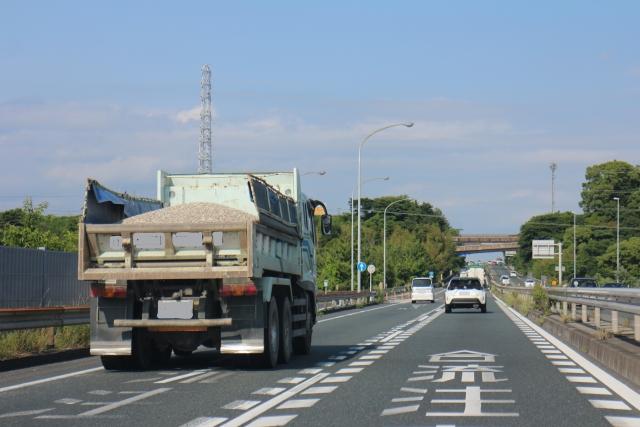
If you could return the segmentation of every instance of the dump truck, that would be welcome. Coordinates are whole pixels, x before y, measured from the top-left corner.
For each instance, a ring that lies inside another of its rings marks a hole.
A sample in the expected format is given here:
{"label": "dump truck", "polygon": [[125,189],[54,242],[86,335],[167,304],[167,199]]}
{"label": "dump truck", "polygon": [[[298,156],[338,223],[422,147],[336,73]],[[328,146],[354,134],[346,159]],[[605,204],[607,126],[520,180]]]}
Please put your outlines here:
{"label": "dump truck", "polygon": [[[198,174],[170,174],[159,170],[157,177],[157,199],[136,197],[111,190],[93,179],[88,179],[79,229],[78,275],[80,280],[89,282],[91,293],[90,316],[90,353],[101,357],[105,369],[147,368],[168,360],[172,354],[188,356],[200,346],[212,347],[222,354],[251,355],[266,367],[288,362],[293,353],[305,354],[310,351],[313,329],[316,319],[316,227],[324,234],[331,233],[331,218],[322,202],[308,198],[302,191],[298,171],[291,172]],[[317,226],[314,216],[320,216]]]}

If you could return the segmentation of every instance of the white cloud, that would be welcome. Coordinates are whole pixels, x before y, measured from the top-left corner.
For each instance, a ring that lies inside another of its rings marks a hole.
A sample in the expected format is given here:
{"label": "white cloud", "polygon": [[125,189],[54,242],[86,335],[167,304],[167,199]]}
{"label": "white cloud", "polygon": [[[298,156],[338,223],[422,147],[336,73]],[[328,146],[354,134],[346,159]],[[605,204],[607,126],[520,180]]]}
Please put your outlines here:
{"label": "white cloud", "polygon": [[200,121],[201,107],[197,106],[190,109],[178,111],[175,115],[175,120],[179,123],[185,124],[194,121]]}

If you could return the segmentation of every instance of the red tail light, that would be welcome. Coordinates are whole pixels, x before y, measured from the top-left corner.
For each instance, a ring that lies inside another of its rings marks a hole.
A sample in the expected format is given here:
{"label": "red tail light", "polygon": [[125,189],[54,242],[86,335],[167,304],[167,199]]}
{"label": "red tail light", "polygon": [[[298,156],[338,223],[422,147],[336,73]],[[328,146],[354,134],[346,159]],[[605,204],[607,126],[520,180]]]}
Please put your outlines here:
{"label": "red tail light", "polygon": [[223,297],[238,296],[253,296],[257,294],[257,289],[254,283],[249,283],[245,284],[224,284],[221,290],[221,294]]}
{"label": "red tail light", "polygon": [[108,285],[97,283],[92,283],[90,291],[92,297],[115,298],[126,298],[127,292],[127,285]]}

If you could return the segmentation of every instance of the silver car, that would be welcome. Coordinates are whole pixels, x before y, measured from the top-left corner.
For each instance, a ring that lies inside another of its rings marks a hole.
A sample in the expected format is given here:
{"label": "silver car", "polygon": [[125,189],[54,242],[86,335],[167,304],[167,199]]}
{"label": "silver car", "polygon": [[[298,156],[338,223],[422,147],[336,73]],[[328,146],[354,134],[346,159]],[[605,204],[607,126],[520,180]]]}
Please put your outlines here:
{"label": "silver car", "polygon": [[433,286],[431,278],[423,277],[417,277],[412,280],[411,300],[413,304],[417,301],[429,301],[434,304],[434,293]]}

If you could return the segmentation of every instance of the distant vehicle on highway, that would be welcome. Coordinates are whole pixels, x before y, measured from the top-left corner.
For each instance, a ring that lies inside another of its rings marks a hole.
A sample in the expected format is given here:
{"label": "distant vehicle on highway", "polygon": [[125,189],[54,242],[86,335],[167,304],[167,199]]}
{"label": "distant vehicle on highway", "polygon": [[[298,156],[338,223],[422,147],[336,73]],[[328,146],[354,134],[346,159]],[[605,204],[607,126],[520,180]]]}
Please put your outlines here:
{"label": "distant vehicle on highway", "polygon": [[503,275],[502,275],[500,279],[501,279],[501,284],[506,286],[510,285],[510,280],[509,276]]}
{"label": "distant vehicle on highway", "polygon": [[421,277],[417,277],[412,280],[411,300],[413,304],[417,301],[429,301],[434,304],[434,296],[432,280],[431,278]]}
{"label": "distant vehicle on highway", "polygon": [[598,287],[597,281],[595,279],[591,278],[584,278],[576,277],[571,280],[570,283],[569,287],[592,288]]}
{"label": "distant vehicle on highway", "polygon": [[445,293],[445,312],[450,313],[453,308],[480,308],[481,312],[486,313],[486,292],[479,279],[473,278],[465,278],[455,277],[450,280]]}
{"label": "distant vehicle on highway", "polygon": [[531,287],[535,286],[535,279],[531,278],[527,278],[524,283],[525,285],[525,287]]}
{"label": "distant vehicle on highway", "polygon": [[514,271],[510,271],[510,277],[517,277],[517,273]]}
{"label": "distant vehicle on highway", "polygon": [[606,283],[601,286],[601,287],[608,288],[627,288],[629,287],[627,284],[615,282],[609,282],[611,283]]}

